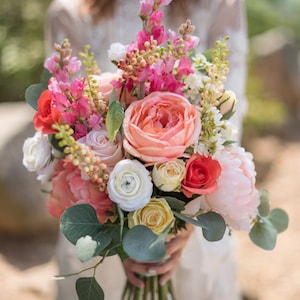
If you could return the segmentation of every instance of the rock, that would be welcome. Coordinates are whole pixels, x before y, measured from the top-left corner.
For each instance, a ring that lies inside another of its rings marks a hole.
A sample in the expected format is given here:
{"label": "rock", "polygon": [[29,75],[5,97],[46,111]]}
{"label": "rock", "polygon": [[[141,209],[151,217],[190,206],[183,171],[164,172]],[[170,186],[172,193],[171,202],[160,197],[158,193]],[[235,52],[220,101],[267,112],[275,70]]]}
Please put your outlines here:
{"label": "rock", "polygon": [[48,214],[45,204],[46,194],[41,191],[39,182],[36,179],[36,174],[28,172],[22,164],[23,153],[22,148],[24,140],[28,137],[33,136],[34,130],[32,123],[32,119],[34,112],[26,103],[20,103],[4,103],[0,104],[0,124],[2,131],[0,143],[0,232],[8,234],[25,235],[33,235],[43,233],[53,233],[57,231],[58,220]]}

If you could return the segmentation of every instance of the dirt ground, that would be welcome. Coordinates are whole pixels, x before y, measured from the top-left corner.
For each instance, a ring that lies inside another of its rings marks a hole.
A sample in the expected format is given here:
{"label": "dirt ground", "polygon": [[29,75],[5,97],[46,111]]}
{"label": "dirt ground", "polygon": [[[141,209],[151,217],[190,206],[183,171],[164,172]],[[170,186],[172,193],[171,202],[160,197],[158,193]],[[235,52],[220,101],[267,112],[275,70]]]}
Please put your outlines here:
{"label": "dirt ground", "polygon": [[[276,249],[272,251],[261,250],[251,243],[246,233],[237,233],[237,242],[238,274],[241,287],[248,300],[300,300],[300,241],[299,237],[300,227],[300,180],[300,127],[298,123],[293,129],[283,128],[276,135],[272,134],[261,137],[252,137],[246,146],[254,154],[257,166],[259,185],[269,190],[272,200],[272,207],[281,207],[288,212],[290,219],[289,229],[278,237]],[[57,273],[56,265],[53,258],[56,236],[29,238],[17,238],[0,236],[0,300],[55,300],[55,282],[50,278]]]}

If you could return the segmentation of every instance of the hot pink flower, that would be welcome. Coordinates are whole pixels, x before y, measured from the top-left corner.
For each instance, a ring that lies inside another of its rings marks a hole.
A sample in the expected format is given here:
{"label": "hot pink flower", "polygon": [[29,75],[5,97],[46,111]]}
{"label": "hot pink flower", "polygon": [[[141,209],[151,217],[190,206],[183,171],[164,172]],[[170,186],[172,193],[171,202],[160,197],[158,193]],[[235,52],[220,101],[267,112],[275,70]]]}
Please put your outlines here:
{"label": "hot pink flower", "polygon": [[227,224],[234,229],[250,231],[250,217],[257,215],[257,208],[260,202],[259,193],[255,186],[255,178],[256,174],[253,161],[252,160],[252,154],[237,146],[231,146],[225,148],[222,152],[219,160],[222,170],[217,183],[217,189],[213,192],[202,197],[203,200],[200,208],[210,208],[220,213],[224,218]]}
{"label": "hot pink flower", "polygon": [[103,223],[107,222],[113,211],[114,204],[108,197],[106,193],[100,192],[96,184],[95,184],[90,181],[82,179],[80,170],[71,163],[63,160],[62,160],[57,163],[56,170],[52,179],[52,184],[53,188],[47,201],[47,206],[49,213],[55,217],[59,218],[66,209],[74,205],[81,203],[90,204],[96,211],[99,222]]}
{"label": "hot pink flower", "polygon": [[166,92],[154,92],[142,100],[134,102],[126,110],[123,124],[124,134],[124,141],[123,145],[125,150],[130,154],[148,163],[152,163],[166,161],[182,156],[186,148],[197,141],[201,130],[201,123],[199,113],[195,107],[184,97],[174,93]]}

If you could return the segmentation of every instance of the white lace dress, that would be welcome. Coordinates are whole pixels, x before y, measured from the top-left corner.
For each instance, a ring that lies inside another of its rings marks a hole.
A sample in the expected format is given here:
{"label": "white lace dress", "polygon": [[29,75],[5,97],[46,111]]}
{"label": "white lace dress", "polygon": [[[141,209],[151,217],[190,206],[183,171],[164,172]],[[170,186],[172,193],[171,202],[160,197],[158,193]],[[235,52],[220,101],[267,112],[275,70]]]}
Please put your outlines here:
{"label": "white lace dress", "polygon": [[[45,39],[48,55],[52,52],[54,42],[61,43],[64,38],[68,38],[71,42],[73,50],[75,54],[83,50],[83,46],[90,44],[101,71],[112,71],[114,67],[108,60],[107,53],[111,43],[116,42],[129,43],[134,39],[137,32],[141,27],[141,23],[138,17],[138,0],[119,0],[114,18],[96,25],[88,18],[84,20],[79,17],[78,8],[81,0],[54,0],[49,9],[45,29]],[[196,228],[185,248],[173,279],[178,300],[236,300],[240,298],[236,275],[236,268],[234,238],[227,235],[220,242],[210,243],[203,239],[201,229]],[[195,34],[200,37],[199,52],[214,46],[215,41],[226,36],[230,37],[229,45],[230,53],[229,59],[231,71],[227,79],[226,87],[235,91],[239,100],[234,122],[241,132],[242,121],[247,107],[247,103],[244,94],[246,70],[247,41],[246,26],[243,0],[200,0],[198,5],[193,8],[189,17],[196,28]],[[111,300],[119,300],[125,280],[123,269],[118,257],[112,257],[105,260],[104,264],[98,268],[96,277],[105,291],[106,299]],[[68,242],[61,234],[58,241],[56,257],[61,275],[81,270],[83,267],[75,255],[75,247]],[[75,285],[75,277],[58,282],[58,300],[76,300]],[[178,26],[185,20],[178,20]],[[92,265],[91,261],[86,265]]]}

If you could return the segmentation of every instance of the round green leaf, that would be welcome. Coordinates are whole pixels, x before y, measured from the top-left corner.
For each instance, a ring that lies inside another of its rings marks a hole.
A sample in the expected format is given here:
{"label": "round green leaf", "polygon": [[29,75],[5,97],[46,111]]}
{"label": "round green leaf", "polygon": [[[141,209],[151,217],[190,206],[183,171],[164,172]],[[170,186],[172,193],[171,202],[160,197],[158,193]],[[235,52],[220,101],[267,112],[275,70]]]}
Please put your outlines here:
{"label": "round green leaf", "polygon": [[132,259],[143,262],[157,262],[161,260],[165,257],[166,253],[165,244],[164,246],[164,241],[160,239],[158,235],[154,234],[149,228],[143,225],[137,225],[132,228],[125,233],[123,240],[123,248],[127,255],[131,257]]}
{"label": "round green leaf", "polygon": [[264,217],[268,215],[270,211],[270,207],[269,192],[266,190],[260,190],[260,204],[258,208],[260,215]]}
{"label": "round green leaf", "polygon": [[273,250],[276,244],[277,231],[272,224],[263,222],[258,220],[252,228],[249,234],[249,236],[253,243],[265,250]]}
{"label": "round green leaf", "polygon": [[197,220],[201,223],[203,224],[202,229],[203,235],[206,240],[211,241],[218,241],[222,239],[224,235],[226,228],[226,224],[222,216],[214,212],[207,212],[207,213],[197,216]]}
{"label": "round green leaf", "polygon": [[96,213],[93,207],[87,204],[79,204],[71,207],[64,211],[60,219],[60,229],[69,241],[75,244],[79,238],[89,235],[93,238],[100,231],[101,225],[98,220]]}
{"label": "round green leaf", "polygon": [[40,80],[41,80],[41,83],[44,88],[44,89],[48,89],[48,86],[49,80],[52,76],[52,75],[45,67],[42,72]]}
{"label": "round green leaf", "polygon": [[38,105],[37,103],[39,98],[41,94],[45,89],[43,85],[40,83],[38,84],[33,84],[28,87],[25,92],[25,98],[26,102],[36,110],[38,110]]}
{"label": "round green leaf", "polygon": [[104,300],[104,294],[103,290],[97,282],[95,278],[93,277],[83,277],[76,280],[76,290],[79,300]]}
{"label": "round green leaf", "polygon": [[289,218],[287,214],[284,210],[277,208],[272,210],[267,218],[273,224],[277,231],[277,233],[280,233],[284,231],[288,228]]}

